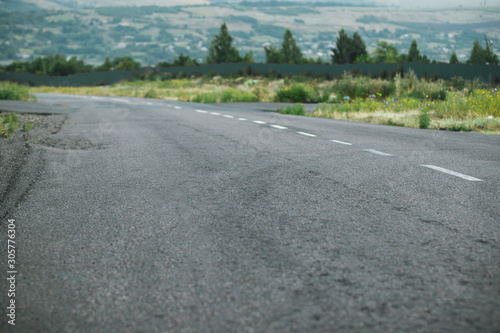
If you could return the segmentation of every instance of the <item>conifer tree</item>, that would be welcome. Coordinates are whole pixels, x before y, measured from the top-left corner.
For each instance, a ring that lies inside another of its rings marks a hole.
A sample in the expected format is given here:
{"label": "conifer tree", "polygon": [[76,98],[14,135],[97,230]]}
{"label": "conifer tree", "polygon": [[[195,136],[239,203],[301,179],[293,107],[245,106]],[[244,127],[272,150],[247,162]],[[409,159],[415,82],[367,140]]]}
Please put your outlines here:
{"label": "conifer tree", "polygon": [[284,62],[284,58],[282,52],[282,50],[277,48],[272,45],[268,46],[270,47],[264,47],[265,52],[266,56],[266,62],[269,63],[282,63]]}
{"label": "conifer tree", "polygon": [[222,23],[220,30],[220,33],[213,38],[209,49],[209,53],[206,59],[206,63],[220,63],[241,62],[242,60],[237,49],[232,44],[233,38],[228,32],[226,23]]}
{"label": "conifer tree", "polygon": [[368,60],[368,54],[366,50],[366,46],[360,35],[356,31],[351,39],[348,35],[343,28],[339,32],[339,36],[336,42],[336,48],[331,49],[333,53],[332,58],[332,62],[337,64],[354,63],[358,59]]}
{"label": "conifer tree", "polygon": [[349,57],[348,55],[351,44],[351,40],[343,28],[339,32],[339,36],[337,39],[336,44],[336,48],[331,49],[333,53],[332,58],[332,62],[338,64],[344,64],[349,62]]}
{"label": "conifer tree", "polygon": [[494,53],[493,48],[491,43],[487,38],[485,35],[485,40],[486,46],[485,53],[486,63],[491,64],[498,64],[499,62],[498,56]]}
{"label": "conifer tree", "polygon": [[377,43],[377,47],[374,52],[374,57],[376,62],[380,62],[393,63],[398,62],[399,58],[399,52],[397,48],[393,45],[389,44],[385,41],[380,41],[382,42]]}
{"label": "conifer tree", "polygon": [[300,49],[297,45],[292,33],[289,29],[286,29],[283,37],[282,48],[283,59],[284,63],[297,64],[303,63],[303,56]]}
{"label": "conifer tree", "polygon": [[113,65],[111,61],[110,60],[109,56],[106,56],[105,60],[103,64],[97,68],[97,70],[102,71],[108,71],[112,69],[113,67]]}
{"label": "conifer tree", "polygon": [[482,64],[486,63],[486,56],[485,51],[480,44],[479,40],[476,39],[476,40],[473,45],[473,50],[472,48],[471,54],[468,60],[467,59],[467,63],[472,64]]}
{"label": "conifer tree", "polygon": [[414,39],[412,42],[408,52],[407,62],[417,62],[422,60],[422,55],[421,57],[420,52],[417,45],[417,41]]}

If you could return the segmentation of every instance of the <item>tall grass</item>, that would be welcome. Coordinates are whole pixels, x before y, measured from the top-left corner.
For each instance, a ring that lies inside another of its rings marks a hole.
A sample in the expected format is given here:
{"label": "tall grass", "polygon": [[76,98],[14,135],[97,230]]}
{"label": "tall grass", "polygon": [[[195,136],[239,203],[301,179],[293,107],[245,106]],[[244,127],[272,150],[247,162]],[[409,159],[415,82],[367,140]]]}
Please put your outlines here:
{"label": "tall grass", "polygon": [[36,101],[36,97],[30,94],[28,87],[9,82],[0,82],[0,100],[9,100],[32,101]]}
{"label": "tall grass", "polygon": [[[496,118],[500,118],[500,92],[496,89],[490,90],[478,89],[470,92],[466,91],[446,92],[447,100],[431,100],[427,94],[427,99],[410,98],[411,93],[400,99],[394,97],[382,98],[373,97],[362,99],[346,100],[340,103],[323,104],[314,111],[310,116],[361,121],[383,124],[403,124],[404,126],[426,128],[443,128],[453,130],[474,130],[480,132],[500,132],[500,122]],[[402,114],[406,119],[402,122],[393,122],[391,118],[400,118]]]}
{"label": "tall grass", "polygon": [[199,103],[218,103],[241,102],[257,102],[259,101],[258,97],[254,94],[250,92],[235,89],[231,88],[227,88],[219,92],[215,92],[199,93],[189,99],[189,101]]}

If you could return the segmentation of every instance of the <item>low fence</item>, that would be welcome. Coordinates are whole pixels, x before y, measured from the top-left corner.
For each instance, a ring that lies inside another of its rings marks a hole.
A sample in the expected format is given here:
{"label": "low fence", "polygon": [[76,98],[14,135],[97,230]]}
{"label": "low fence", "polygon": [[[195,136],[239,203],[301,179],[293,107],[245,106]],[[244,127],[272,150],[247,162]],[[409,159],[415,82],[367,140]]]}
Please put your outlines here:
{"label": "low fence", "polygon": [[487,83],[498,83],[500,79],[500,66],[479,64],[475,65],[459,64],[394,63],[386,63],[370,64],[364,63],[339,65],[335,64],[306,64],[302,65],[286,64],[263,64],[229,63],[227,64],[214,64],[185,67],[168,67],[144,68],[128,71],[118,70],[81,73],[65,76],[54,76],[34,74],[23,72],[0,72],[0,81],[11,81],[23,84],[29,84],[33,86],[83,86],[110,85],[133,77],[133,76],[150,72],[178,74],[182,72],[187,75],[214,73],[218,75],[236,74],[241,72],[267,74],[271,72],[284,75],[297,75],[301,74],[339,76],[346,72],[356,71],[377,76],[383,71],[389,72],[402,66],[404,72],[413,71],[417,77],[437,75],[441,79],[449,79],[460,76],[466,80],[477,80]]}

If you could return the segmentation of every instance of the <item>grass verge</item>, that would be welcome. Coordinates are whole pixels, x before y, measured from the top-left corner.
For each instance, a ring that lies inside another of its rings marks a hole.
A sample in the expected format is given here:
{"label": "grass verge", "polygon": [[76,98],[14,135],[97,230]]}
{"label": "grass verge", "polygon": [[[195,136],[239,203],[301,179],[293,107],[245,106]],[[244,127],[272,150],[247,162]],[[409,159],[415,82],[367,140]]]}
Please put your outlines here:
{"label": "grass verge", "polygon": [[36,97],[30,93],[29,88],[25,86],[19,85],[15,83],[0,81],[0,100],[9,100],[32,101],[36,101]]}
{"label": "grass verge", "polygon": [[348,99],[341,103],[327,104],[320,105],[310,116],[321,117],[387,125],[419,128],[442,129],[457,131],[471,131],[490,134],[500,134],[500,94],[497,89],[477,89],[472,91],[448,91],[446,100],[437,99],[433,100],[428,99],[404,98],[398,99],[393,97],[383,98],[372,97],[364,99]]}
{"label": "grass verge", "polygon": [[359,76],[346,75],[330,80],[324,77],[254,77],[250,80],[246,77],[231,77],[207,76],[187,78],[175,78],[135,79],[108,86],[86,87],[75,88],[69,87],[32,87],[31,92],[50,92],[76,94],[154,98],[205,103],[246,102],[266,102],[285,101],[298,103],[315,100],[322,104],[312,113],[307,113],[298,106],[279,109],[280,113],[295,114],[405,127],[470,131],[492,134],[500,134],[500,94],[498,90],[476,82],[468,82],[458,78],[447,81],[418,79],[411,72],[402,77],[398,74],[392,81]]}

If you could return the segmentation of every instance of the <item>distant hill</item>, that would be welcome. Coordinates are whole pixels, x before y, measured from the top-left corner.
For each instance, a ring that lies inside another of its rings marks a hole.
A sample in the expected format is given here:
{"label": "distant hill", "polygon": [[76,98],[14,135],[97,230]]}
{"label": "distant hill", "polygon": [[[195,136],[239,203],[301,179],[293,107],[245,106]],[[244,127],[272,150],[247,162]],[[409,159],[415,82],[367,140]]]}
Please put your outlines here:
{"label": "distant hill", "polygon": [[[141,4],[149,6],[129,6],[136,0],[0,0],[0,62],[28,59],[58,53],[81,58],[93,64],[102,64],[106,56],[113,57],[132,56],[143,64],[156,64],[161,61],[172,61],[180,54],[188,55],[200,61],[204,61],[213,36],[218,33],[221,23],[226,22],[235,44],[242,54],[252,50],[256,61],[265,62],[264,45],[280,46],[285,28],[291,28],[300,48],[306,56],[328,61],[340,29],[344,29],[350,34],[357,30],[371,52],[379,41],[386,41],[395,45],[401,53],[407,53],[412,40],[416,39],[421,53],[434,60],[447,61],[454,50],[462,61],[468,58],[475,40],[479,39],[484,46],[485,33],[497,51],[500,44],[500,7],[478,8],[421,9],[404,9],[392,7],[345,7],[331,4],[311,5],[314,1],[290,3],[285,6],[275,2],[263,4],[260,0],[235,3],[216,3],[212,0],[210,5],[201,5],[209,2],[202,0],[141,0]],[[167,3],[171,6],[154,6],[153,4]],[[107,6],[111,3],[124,5],[119,7]],[[172,6],[177,3],[184,6]]]}
{"label": "distant hill", "polygon": [[0,0],[0,12],[22,12],[38,10],[65,10],[89,8],[118,6],[171,6],[187,6],[205,4],[209,4],[210,0]]}

